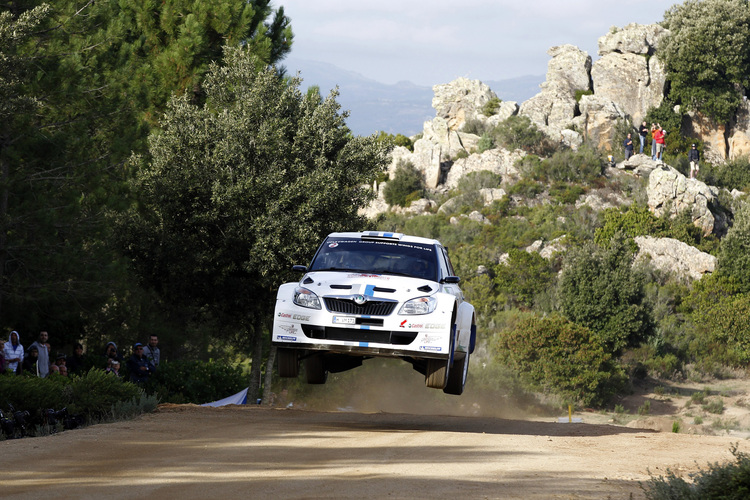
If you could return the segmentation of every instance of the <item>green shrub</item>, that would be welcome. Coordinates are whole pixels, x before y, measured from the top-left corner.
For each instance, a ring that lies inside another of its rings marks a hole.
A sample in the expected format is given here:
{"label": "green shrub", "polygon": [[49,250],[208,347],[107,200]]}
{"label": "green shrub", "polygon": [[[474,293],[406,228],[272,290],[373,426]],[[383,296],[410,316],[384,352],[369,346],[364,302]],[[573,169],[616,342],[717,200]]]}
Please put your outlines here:
{"label": "green shrub", "polygon": [[490,171],[482,170],[483,171],[472,172],[461,177],[458,182],[457,188],[460,193],[467,193],[476,192],[484,188],[498,188],[501,184],[502,179],[501,176]]}
{"label": "green shrub", "polygon": [[398,163],[393,179],[387,183],[384,189],[384,197],[386,202],[392,206],[396,205],[404,207],[407,206],[407,197],[415,192],[422,193],[424,192],[424,182],[421,173],[409,162],[402,162]]}
{"label": "green shrub", "polygon": [[582,195],[587,191],[584,188],[576,184],[570,184],[563,182],[556,182],[550,187],[549,192],[550,196],[554,198],[558,203],[565,204],[574,204],[578,199]]}
{"label": "green shrub", "polygon": [[476,118],[471,118],[465,122],[461,130],[462,132],[475,135],[480,136],[487,134],[490,130],[492,126],[488,126],[486,122]]}
{"label": "green shrub", "polygon": [[552,156],[538,164],[534,172],[534,179],[545,182],[576,182],[590,184],[601,176],[604,164],[603,156],[595,149],[587,146],[583,146],[576,151],[569,149],[555,151]]}
{"label": "green shrub", "polygon": [[625,346],[634,346],[650,336],[653,327],[651,313],[645,300],[644,282],[646,277],[640,270],[632,268],[633,254],[623,237],[615,237],[607,249],[588,245],[573,249],[566,255],[558,288],[562,313],[569,319],[596,332],[607,346],[610,353],[619,353]]}
{"label": "green shrub", "polygon": [[606,346],[594,332],[558,316],[553,315],[541,318],[533,317],[522,320],[513,328],[498,335],[498,353],[502,360],[518,370],[521,378],[539,387],[586,406],[599,406],[604,404],[623,386],[625,379],[621,369],[606,350]]}
{"label": "green shrub", "polygon": [[149,381],[146,387],[147,391],[157,394],[161,401],[173,403],[190,403],[201,404],[221,399],[238,392],[247,387],[247,379],[241,367],[232,365],[225,362],[183,361],[165,361],[160,364],[158,369]]}
{"label": "green shrub", "polygon": [[509,187],[508,192],[509,195],[518,195],[526,198],[531,199],[544,192],[544,185],[541,183],[531,179],[523,178],[516,183]]}
{"label": "green shrub", "polygon": [[508,118],[499,124],[493,132],[496,144],[500,144],[507,149],[521,149],[534,154],[542,156],[546,156],[552,153],[556,149],[543,132],[542,133],[532,121],[527,116],[515,115]]}
{"label": "green shrub", "polygon": [[592,95],[595,93],[591,90],[585,89],[579,89],[575,91],[575,97],[576,103],[580,103],[581,98],[585,95]]}
{"label": "green shrub", "polygon": [[750,454],[739,452],[737,444],[731,447],[731,452],[734,457],[734,462],[709,464],[708,469],[704,469],[690,475],[690,482],[676,476],[674,472],[668,469],[666,476],[651,477],[646,485],[642,485],[646,498],[650,500],[672,500],[676,499],[685,500],[742,500],[747,498],[750,491]]}
{"label": "green shrub", "polygon": [[706,183],[731,190],[735,189],[746,192],[750,190],[750,159],[746,156],[742,156],[731,160],[722,165],[713,166],[709,164],[705,165],[701,164],[701,177],[706,180]]}
{"label": "green shrub", "polygon": [[548,261],[535,252],[528,252],[524,250],[510,249],[508,263],[495,266],[495,283],[499,292],[507,297],[506,304],[513,306],[522,306],[530,308],[534,305],[535,297],[550,287],[556,274]]}
{"label": "green shrub", "polygon": [[488,117],[492,116],[496,114],[502,101],[502,100],[497,97],[492,97],[482,106],[481,111],[483,115]]}
{"label": "green shrub", "polygon": [[494,140],[490,134],[485,133],[481,135],[480,139],[477,144],[477,152],[481,154],[482,153],[495,147]]}
{"label": "green shrub", "polygon": [[377,141],[385,142],[395,146],[402,146],[408,149],[413,153],[414,147],[412,140],[400,133],[395,135],[380,131],[377,137]]}
{"label": "green shrub", "polygon": [[718,256],[718,273],[723,276],[731,277],[737,283],[739,292],[750,292],[750,203],[744,202],[736,211],[733,225],[722,240],[720,244]]}

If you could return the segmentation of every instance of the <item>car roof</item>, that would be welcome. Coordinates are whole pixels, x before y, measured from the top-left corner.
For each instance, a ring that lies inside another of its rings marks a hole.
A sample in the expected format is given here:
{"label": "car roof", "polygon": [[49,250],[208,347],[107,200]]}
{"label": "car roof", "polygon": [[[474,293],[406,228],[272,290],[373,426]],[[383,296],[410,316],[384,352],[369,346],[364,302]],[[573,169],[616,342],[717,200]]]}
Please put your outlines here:
{"label": "car roof", "polygon": [[382,241],[394,241],[414,243],[419,243],[431,245],[437,245],[442,246],[438,240],[414,236],[406,235],[402,233],[370,231],[366,231],[362,232],[340,232],[330,233],[327,237],[346,238],[354,238],[361,239],[363,238]]}

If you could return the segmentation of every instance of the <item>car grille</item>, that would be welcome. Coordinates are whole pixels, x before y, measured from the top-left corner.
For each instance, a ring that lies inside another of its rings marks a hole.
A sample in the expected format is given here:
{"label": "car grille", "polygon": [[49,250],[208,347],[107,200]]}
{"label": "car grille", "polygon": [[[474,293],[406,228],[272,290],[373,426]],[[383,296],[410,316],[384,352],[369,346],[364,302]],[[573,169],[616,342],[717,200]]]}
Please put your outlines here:
{"label": "car grille", "polygon": [[302,330],[307,337],[316,339],[345,341],[356,342],[367,342],[400,345],[407,345],[412,343],[415,339],[418,333],[407,331],[383,331],[364,329],[358,329],[314,326],[312,325],[302,325]]}
{"label": "car grille", "polygon": [[327,309],[331,312],[336,313],[359,315],[382,316],[387,316],[392,313],[397,303],[393,301],[369,301],[361,305],[356,304],[353,300],[334,298],[328,298],[324,297],[324,301]]}

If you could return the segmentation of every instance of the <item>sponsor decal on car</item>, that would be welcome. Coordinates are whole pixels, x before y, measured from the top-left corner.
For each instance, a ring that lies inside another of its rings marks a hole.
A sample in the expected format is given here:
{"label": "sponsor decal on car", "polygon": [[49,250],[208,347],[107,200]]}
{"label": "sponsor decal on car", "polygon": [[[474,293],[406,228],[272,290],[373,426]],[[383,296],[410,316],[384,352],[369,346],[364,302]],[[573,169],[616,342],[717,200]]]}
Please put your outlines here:
{"label": "sponsor decal on car", "polygon": [[285,336],[279,336],[276,338],[280,341],[286,341],[295,342],[297,341],[297,337]]}
{"label": "sponsor decal on car", "polygon": [[425,335],[422,339],[422,343],[425,344],[430,344],[439,343],[441,339],[441,337],[432,335]]}
{"label": "sponsor decal on car", "polygon": [[297,314],[293,314],[295,315],[292,315],[292,319],[302,321],[310,321],[310,316],[301,315]]}
{"label": "sponsor decal on car", "polygon": [[284,324],[278,324],[278,328],[290,334],[294,334],[294,335],[298,334],[298,332],[297,325],[293,324],[282,323]]}
{"label": "sponsor decal on car", "polygon": [[444,324],[432,323],[428,323],[424,325],[424,329],[432,330],[436,330],[445,329],[446,325]]}
{"label": "sponsor decal on car", "polygon": [[376,274],[367,274],[357,273],[355,274],[351,274],[347,275],[347,278],[368,278],[384,280],[390,280],[390,277],[382,275]]}
{"label": "sponsor decal on car", "polygon": [[277,316],[281,318],[291,318],[292,316],[291,314],[282,312],[279,312]]}
{"label": "sponsor decal on car", "polygon": [[440,352],[442,351],[442,347],[432,346],[419,346],[419,349],[423,351]]}

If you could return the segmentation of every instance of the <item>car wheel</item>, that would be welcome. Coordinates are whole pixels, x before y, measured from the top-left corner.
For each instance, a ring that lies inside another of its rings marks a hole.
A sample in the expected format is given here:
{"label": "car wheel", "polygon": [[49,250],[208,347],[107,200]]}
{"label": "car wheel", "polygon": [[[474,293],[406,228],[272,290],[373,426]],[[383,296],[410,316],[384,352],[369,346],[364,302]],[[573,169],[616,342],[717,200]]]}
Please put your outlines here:
{"label": "car wheel", "polygon": [[468,369],[470,357],[470,353],[466,352],[460,359],[457,357],[448,378],[447,384],[444,389],[445,394],[460,395],[463,393],[468,373]]}
{"label": "car wheel", "polygon": [[450,345],[449,346],[450,358],[446,360],[438,359],[428,359],[425,376],[425,383],[427,387],[438,389],[445,389],[446,385],[448,382],[453,362],[453,352],[455,348],[455,342],[456,324],[452,328]]}
{"label": "car wheel", "polygon": [[279,376],[283,378],[297,378],[299,374],[299,361],[298,352],[296,349],[278,348],[277,352],[278,360],[278,366]]}
{"label": "car wheel", "polygon": [[308,384],[323,384],[327,381],[328,372],[325,367],[323,355],[319,354],[314,354],[305,359],[305,364],[306,380]]}

